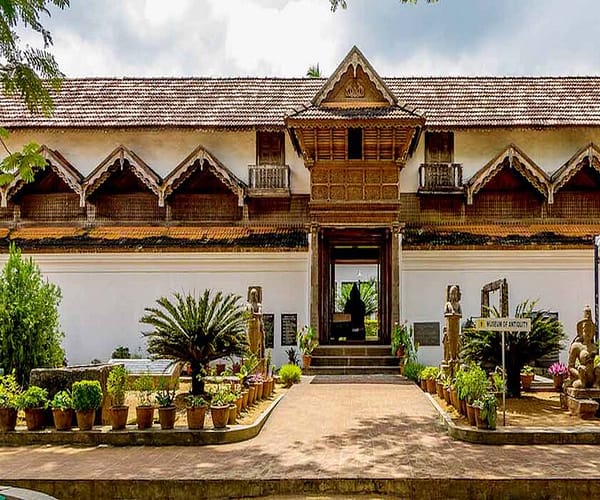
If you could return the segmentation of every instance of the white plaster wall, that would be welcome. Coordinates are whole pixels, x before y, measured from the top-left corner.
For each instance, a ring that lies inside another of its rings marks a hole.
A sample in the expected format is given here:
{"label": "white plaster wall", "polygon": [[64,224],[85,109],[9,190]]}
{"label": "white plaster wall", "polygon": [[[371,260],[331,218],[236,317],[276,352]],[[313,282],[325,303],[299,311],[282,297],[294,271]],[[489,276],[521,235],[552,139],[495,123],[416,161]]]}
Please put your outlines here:
{"label": "white plaster wall", "polygon": [[[517,146],[541,168],[550,174],[559,168],[579,150],[591,142],[600,144],[600,128],[586,127],[574,127],[570,128],[544,129],[518,129],[454,130],[454,162],[463,165],[463,181],[465,182],[485,165],[508,147],[511,143]],[[408,161],[401,174],[401,192],[415,192],[418,187],[418,169],[425,159],[424,145],[425,141],[423,133],[414,155]]]}
{"label": "white plaster wall", "polygon": [[[65,130],[56,129],[52,130],[12,131],[7,144],[13,150],[18,150],[23,144],[33,141],[58,151],[85,177],[110,154],[118,145],[123,145],[135,153],[163,178],[167,175],[197,147],[201,145],[210,152],[241,180],[248,183],[248,165],[256,164],[256,131],[203,131],[168,129],[114,130]],[[296,153],[286,132],[285,155],[286,162],[291,168],[291,187],[293,192],[305,194],[309,192],[309,173],[302,160]]]}
{"label": "white plaster wall", "polygon": [[[281,346],[281,313],[297,313],[299,328],[308,321],[308,253],[190,253],[120,254],[37,254],[33,256],[45,277],[61,287],[63,297],[60,307],[61,326],[66,335],[63,343],[69,364],[87,363],[95,358],[106,360],[117,345],[129,346],[131,351],[145,350],[145,340],[141,334],[143,327],[139,322],[145,307],[153,306],[158,297],[176,292],[196,291],[200,293],[206,288],[240,294],[245,304],[248,286],[263,286],[263,309],[265,313],[275,313],[275,323],[273,361],[278,367],[288,360]],[[5,263],[6,255],[1,255],[1,263]]]}
{"label": "white plaster wall", "polygon": [[[509,286],[509,311],[513,316],[516,305],[526,299],[537,299],[540,308],[558,312],[569,339],[574,338],[576,323],[582,316],[583,308],[587,305],[594,306],[593,250],[531,251],[510,251],[403,251],[401,266],[401,318],[411,323],[418,321],[437,321],[443,326],[443,311],[447,284],[457,284],[461,287],[463,319],[480,316],[480,292],[483,285],[498,279],[506,278]],[[420,362],[437,365],[443,356],[442,347],[421,347],[418,351]],[[490,300],[491,305],[498,305],[498,292]],[[566,352],[561,352],[562,361],[566,360]]]}

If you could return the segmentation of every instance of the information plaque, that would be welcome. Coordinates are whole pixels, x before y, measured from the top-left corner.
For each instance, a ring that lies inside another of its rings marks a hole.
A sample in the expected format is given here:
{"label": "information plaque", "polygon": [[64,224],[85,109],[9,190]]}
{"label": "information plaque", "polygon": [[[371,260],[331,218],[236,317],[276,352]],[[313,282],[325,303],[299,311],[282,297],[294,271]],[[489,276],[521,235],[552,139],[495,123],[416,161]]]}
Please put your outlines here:
{"label": "information plaque", "polygon": [[281,346],[296,346],[297,319],[297,313],[283,313],[281,316]]}
{"label": "information plaque", "polygon": [[263,315],[263,319],[265,335],[265,348],[274,348],[274,314],[268,313]]}
{"label": "information plaque", "polygon": [[416,322],[413,324],[414,332],[414,342],[420,346],[440,346],[440,322]]}

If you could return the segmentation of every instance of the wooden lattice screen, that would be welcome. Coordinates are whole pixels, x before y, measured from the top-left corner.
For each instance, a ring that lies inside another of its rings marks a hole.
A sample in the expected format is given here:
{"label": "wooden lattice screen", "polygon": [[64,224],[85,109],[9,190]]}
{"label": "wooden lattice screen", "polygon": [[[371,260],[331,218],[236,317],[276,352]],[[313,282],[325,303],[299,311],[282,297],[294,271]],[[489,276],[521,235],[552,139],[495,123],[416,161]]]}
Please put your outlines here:
{"label": "wooden lattice screen", "polygon": [[152,193],[131,193],[127,194],[101,194],[93,198],[93,202],[96,208],[96,218],[114,221],[118,220],[129,221],[164,221],[165,217],[165,209],[160,207],[159,208],[157,196]]}
{"label": "wooden lattice screen", "polygon": [[231,194],[202,194],[176,193],[170,197],[169,201],[171,208],[171,216],[172,220],[190,221],[230,221],[239,220],[242,216],[242,209],[238,205],[238,200],[236,196]]}
{"label": "wooden lattice screen", "polygon": [[78,194],[74,193],[54,193],[50,194],[27,194],[22,197],[20,203],[20,213],[21,219],[45,222],[62,221],[75,221],[82,220],[85,216],[85,208],[80,207],[80,198]]}

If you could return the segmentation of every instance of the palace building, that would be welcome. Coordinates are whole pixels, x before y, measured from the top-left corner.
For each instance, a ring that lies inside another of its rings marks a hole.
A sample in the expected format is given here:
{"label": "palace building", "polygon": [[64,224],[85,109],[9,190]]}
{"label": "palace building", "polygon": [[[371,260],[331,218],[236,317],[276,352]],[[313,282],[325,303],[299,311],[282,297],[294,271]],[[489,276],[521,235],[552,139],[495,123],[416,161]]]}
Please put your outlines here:
{"label": "palace building", "polygon": [[[584,305],[594,303],[594,235],[600,234],[600,77],[381,77],[357,48],[353,48],[329,78],[68,78],[55,98],[55,112],[49,117],[29,113],[18,98],[0,97],[0,125],[11,131],[7,144],[14,151],[30,141],[39,143],[47,164],[29,184],[18,178],[1,190],[0,229],[5,252],[11,240],[34,257],[47,277],[62,288],[61,320],[70,364],[108,358],[117,345],[144,348],[139,317],[158,297],[177,291],[215,289],[247,296],[248,287],[260,287],[268,339],[276,365],[283,364],[295,330],[309,323],[317,328],[321,344],[388,345],[394,322],[414,323],[422,362],[437,363],[442,355],[440,328],[448,283],[461,285],[463,318],[480,315],[482,287],[494,281],[507,279],[510,314],[522,299],[537,299],[539,307],[557,312],[571,338]],[[364,324],[357,327],[347,304],[355,283],[366,307]]]}

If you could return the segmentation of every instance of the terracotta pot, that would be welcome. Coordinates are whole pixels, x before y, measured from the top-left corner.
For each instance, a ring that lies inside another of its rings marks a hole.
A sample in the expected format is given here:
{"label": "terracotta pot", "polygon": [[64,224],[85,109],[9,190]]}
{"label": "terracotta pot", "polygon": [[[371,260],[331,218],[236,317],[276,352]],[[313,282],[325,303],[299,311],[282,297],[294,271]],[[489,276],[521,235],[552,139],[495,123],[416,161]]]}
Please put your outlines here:
{"label": "terracotta pot", "polygon": [[0,408],[0,432],[5,432],[14,431],[16,427],[17,417],[18,411],[14,408]]}
{"label": "terracotta pot", "polygon": [[81,410],[76,412],[77,425],[80,431],[90,431],[93,427],[95,415],[95,410]]}
{"label": "terracotta pot", "polygon": [[242,393],[242,399],[243,397],[242,406],[242,410],[244,410],[247,408],[248,404],[248,398],[249,392],[248,390],[244,390]]}
{"label": "terracotta pot", "polygon": [[221,429],[226,428],[228,422],[229,414],[229,406],[211,406],[210,410],[214,428],[217,429]]}
{"label": "terracotta pot", "polygon": [[160,425],[162,430],[170,430],[174,428],[176,417],[176,406],[170,406],[168,407],[158,407],[159,419]]}
{"label": "terracotta pot", "polygon": [[236,406],[236,415],[239,417],[241,413],[242,409],[243,397],[241,394],[236,400],[235,404]]}
{"label": "terracotta pot", "polygon": [[534,374],[521,374],[520,376],[522,389],[528,392],[531,388],[532,383],[534,378]]}
{"label": "terracotta pot", "polygon": [[467,405],[466,400],[462,399],[460,399],[460,412],[463,416],[467,416]]}
{"label": "terracotta pot", "polygon": [[237,417],[237,408],[235,403],[229,405],[228,424],[229,425],[234,425]]}
{"label": "terracotta pot", "polygon": [[250,384],[249,388],[248,389],[249,393],[248,398],[248,406],[250,406],[254,404],[256,393],[256,388],[255,384]]}
{"label": "terracotta pot", "polygon": [[121,430],[125,429],[127,423],[129,408],[128,406],[114,406],[110,408],[110,412],[111,424],[112,430]]}
{"label": "terracotta pot", "polygon": [[263,386],[263,398],[268,398],[271,396],[272,388],[272,379],[268,379],[264,381]]}
{"label": "terracotta pot", "polygon": [[562,391],[563,387],[564,380],[564,376],[562,375],[553,375],[553,381],[554,389],[558,391]]}
{"label": "terracotta pot", "polygon": [[427,392],[431,394],[435,394],[436,392],[436,383],[435,379],[427,379],[426,384]]}
{"label": "terracotta pot", "polygon": [[263,392],[264,382],[259,382],[256,386],[256,391],[255,400],[261,400],[263,397]]}
{"label": "terracotta pot", "polygon": [[427,380],[425,379],[421,379],[420,382],[420,386],[423,391],[427,391]]}
{"label": "terracotta pot", "polygon": [[436,392],[438,397],[442,400],[444,399],[444,392],[443,383],[440,381],[436,381]]}
{"label": "terracotta pot", "polygon": [[310,355],[303,354],[302,356],[303,368],[305,369],[309,369],[311,365],[312,356]]}
{"label": "terracotta pot", "polygon": [[136,417],[137,425],[138,429],[144,429],[151,428],[153,424],[154,414],[154,407],[150,406],[136,406]]}
{"label": "terracotta pot", "polygon": [[468,419],[470,425],[475,426],[476,424],[475,413],[475,409],[472,404],[467,403],[466,406],[467,419]]}
{"label": "terracotta pot", "polygon": [[199,407],[186,407],[188,429],[193,430],[199,430],[204,428],[204,422],[207,408],[208,407],[204,406]]}
{"label": "terracotta pot", "polygon": [[476,425],[478,429],[489,429],[488,425],[487,420],[482,419],[481,416],[481,410],[479,407],[475,407],[474,410]]}
{"label": "terracotta pot", "polygon": [[216,366],[216,374],[219,375],[220,375],[224,372],[226,368],[226,364],[224,363],[217,363]]}
{"label": "terracotta pot", "polygon": [[458,412],[460,409],[460,403],[457,390],[452,386],[450,388],[450,395],[451,403]]}
{"label": "terracotta pot", "polygon": [[232,372],[235,374],[239,373],[241,369],[241,364],[239,363],[233,363],[232,368]]}
{"label": "terracotta pot", "polygon": [[445,402],[449,405],[451,405],[451,392],[449,388],[445,387],[446,388],[443,388]]}
{"label": "terracotta pot", "polygon": [[24,410],[27,430],[31,431],[35,431],[43,429],[45,425],[45,408],[27,408]]}
{"label": "terracotta pot", "polygon": [[66,431],[71,430],[73,421],[74,414],[74,410],[72,409],[63,410],[59,409],[52,409],[54,424],[57,431]]}

